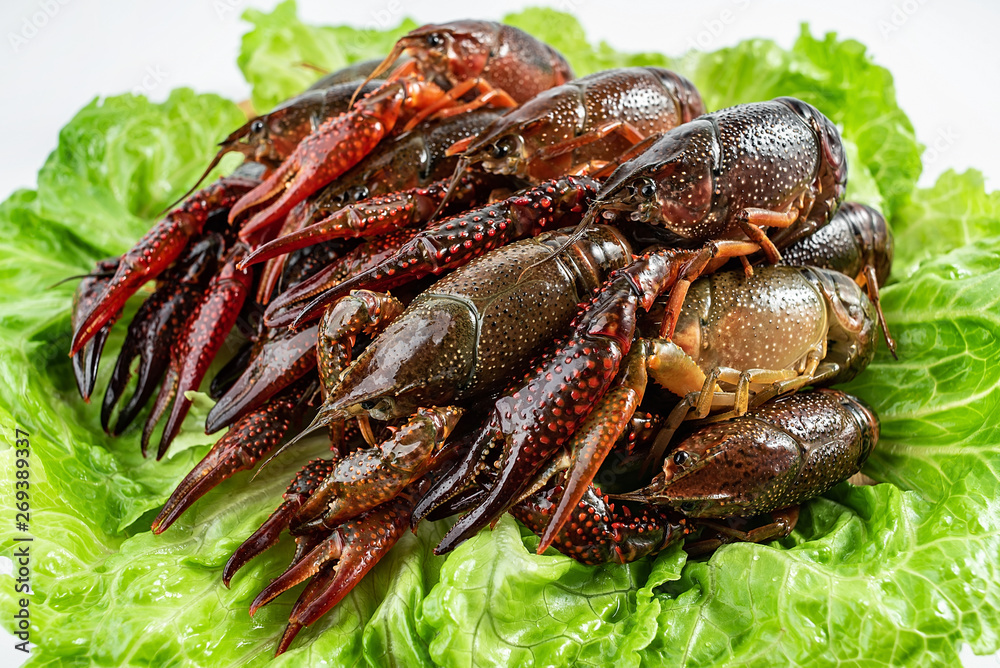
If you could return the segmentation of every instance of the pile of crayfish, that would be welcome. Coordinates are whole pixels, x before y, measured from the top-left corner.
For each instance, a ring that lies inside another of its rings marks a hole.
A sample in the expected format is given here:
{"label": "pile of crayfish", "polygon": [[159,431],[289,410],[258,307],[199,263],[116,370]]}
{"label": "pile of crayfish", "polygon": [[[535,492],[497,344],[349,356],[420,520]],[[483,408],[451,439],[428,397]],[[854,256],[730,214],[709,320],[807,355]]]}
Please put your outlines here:
{"label": "pile of crayfish", "polygon": [[680,542],[695,556],[729,542],[778,540],[794,529],[799,505],[858,472],[878,440],[879,418],[857,398],[825,387],[850,380],[870,363],[881,333],[895,354],[877,299],[892,260],[892,238],[882,214],[861,204],[843,203],[848,170],[838,129],[818,108],[788,97],[707,112],[692,82],[655,66],[608,70],[577,79],[559,53],[515,28],[484,21],[424,26],[403,37],[385,59],[339,71],[226,137],[206,176],[228,151],[246,156],[236,172],[187,194],[125,255],[100,262],[80,283],[74,303],[71,355],[81,396],[92,395],[103,345],[128,300],[150,281],[156,286],[134,315],[103,399],[100,422],[111,436],[124,432],[152,399],[142,432],[143,453],[158,434],[157,458],[167,452],[212,364],[252,321],[256,329],[211,380],[206,433],[229,429],[177,488],[152,526],[160,534],[212,487],[296,448],[306,436],[330,440],[330,455],[305,463],[268,520],[237,549],[223,571],[224,582],[288,531],[297,543],[293,561],[253,602],[250,613],[306,579],[277,652],[341,600],[410,528],[456,516],[436,550],[445,554],[508,512],[540,536],[539,554],[552,547],[586,564],[633,561]]}

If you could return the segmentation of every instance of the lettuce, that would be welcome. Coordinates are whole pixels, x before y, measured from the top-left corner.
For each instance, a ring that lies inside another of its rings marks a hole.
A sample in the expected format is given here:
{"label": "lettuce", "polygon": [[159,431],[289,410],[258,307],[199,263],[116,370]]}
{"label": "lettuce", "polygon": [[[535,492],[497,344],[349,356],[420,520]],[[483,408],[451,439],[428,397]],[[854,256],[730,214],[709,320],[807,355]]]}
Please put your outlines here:
{"label": "lettuce", "polygon": [[[69,122],[38,178],[38,190],[17,192],[0,206],[0,425],[7,435],[19,427],[31,433],[32,575],[30,665],[408,665],[707,665],[826,664],[954,665],[963,642],[980,654],[1000,649],[1000,434],[993,420],[1000,398],[1000,193],[986,193],[980,173],[945,173],[932,188],[915,190],[922,150],[895,99],[890,73],[872,63],[861,44],[803,33],[789,51],[761,39],[711,53],[628,54],[589,44],[574,18],[549,9],[531,9],[505,19],[559,47],[580,74],[628,64],[677,68],[698,83],[710,108],[792,94],[819,106],[841,126],[850,158],[850,196],[882,206],[894,225],[898,249],[894,283],[882,292],[887,318],[901,348],[899,363],[880,352],[872,366],[847,388],[875,406],[882,418],[882,441],[864,472],[884,484],[868,487],[841,486],[805,505],[799,525],[789,538],[769,545],[731,545],[690,563],[678,547],[630,565],[585,567],[557,553],[534,554],[537,539],[507,517],[444,558],[430,552],[445,528],[430,524],[404,539],[335,610],[301,634],[289,653],[273,661],[272,650],[299,588],[249,617],[245,611],[256,593],[291,557],[286,544],[249,564],[227,590],[219,573],[232,549],[274,508],[299,459],[284,456],[253,485],[243,473],[214,490],[160,537],[148,533],[149,523],[170,492],[216,438],[202,435],[194,415],[184,426],[185,446],[160,463],[141,459],[136,428],[113,440],[102,435],[96,406],[78,400],[67,356],[72,283],[42,289],[128,247],[197,176],[219,140],[244,120],[234,103],[178,89],[161,105],[130,95],[94,101]],[[258,109],[267,109],[320,76],[301,62],[328,69],[383,54],[412,21],[385,32],[306,26],[288,1],[269,15],[252,9],[239,61]],[[13,499],[15,460],[9,437],[0,448],[0,499]],[[0,575],[0,615],[9,630],[16,605],[11,577]],[[118,353],[124,328],[118,326],[107,343],[106,360]],[[8,520],[0,529],[5,545],[17,535]],[[103,388],[111,365],[106,362],[97,389]]]}
{"label": "lettuce", "polygon": [[270,15],[257,10],[248,10],[243,17],[255,27],[243,37],[241,52],[237,62],[246,79],[252,86],[251,102],[257,111],[266,112],[282,101],[299,93],[320,78],[323,71],[334,71],[359,61],[384,58],[398,38],[418,26],[411,20],[405,20],[396,28],[386,31],[357,29],[346,26],[330,27],[314,27],[305,25],[297,18],[294,0],[285,0]]}

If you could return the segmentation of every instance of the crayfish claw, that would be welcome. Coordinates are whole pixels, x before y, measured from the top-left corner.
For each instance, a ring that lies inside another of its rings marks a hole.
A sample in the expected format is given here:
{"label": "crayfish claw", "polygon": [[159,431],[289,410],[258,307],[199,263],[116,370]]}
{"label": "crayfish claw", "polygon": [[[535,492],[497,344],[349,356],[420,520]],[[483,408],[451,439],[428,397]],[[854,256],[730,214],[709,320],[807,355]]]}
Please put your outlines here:
{"label": "crayfish claw", "polygon": [[246,369],[229,389],[211,409],[206,419],[205,433],[213,433],[252,413],[265,404],[273,397],[313,370],[316,363],[315,349],[317,330],[315,326],[295,333],[286,329],[270,329],[263,334],[258,345],[254,345],[254,352]]}
{"label": "crayfish claw", "polygon": [[191,238],[202,231],[211,213],[228,208],[238,197],[251,188],[255,182],[245,178],[224,178],[190,196],[180,207],[172,210],[146,233],[135,246],[122,256],[114,274],[100,299],[76,327],[71,345],[71,356],[80,351],[86,343],[120,311],[130,297],[146,282],[155,279],[181,256]]}
{"label": "crayfish claw", "polygon": [[275,652],[276,657],[284,653],[290,646],[295,637],[296,637],[303,627],[303,625],[297,623],[289,622],[286,626]]}
{"label": "crayfish claw", "polygon": [[176,380],[174,387],[176,396],[160,442],[157,458],[161,460],[175,436],[179,433],[181,424],[192,404],[186,393],[198,389],[211,363],[235,324],[252,285],[252,277],[249,273],[236,269],[235,257],[241,255],[246,248],[238,243],[231,251],[219,273],[212,277],[206,293],[189,318],[185,326],[186,331],[181,339],[177,358],[171,360],[171,370]]}
{"label": "crayfish claw", "polygon": [[[120,258],[111,258],[97,262],[93,272],[82,276],[73,298],[73,309],[71,321],[74,330],[78,329],[84,317],[98,305],[120,263]],[[95,386],[98,367],[102,350],[113,322],[120,316],[120,310],[109,322],[99,329],[90,343],[72,356],[72,365],[78,389],[82,398],[88,402]]]}
{"label": "crayfish claw", "polygon": [[541,537],[537,551],[540,555],[550,546],[563,526],[567,523],[593,481],[601,465],[631,422],[632,417],[643,398],[647,382],[646,364],[652,353],[645,339],[639,341],[624,360],[617,384],[607,392],[594,409],[581,424],[567,445],[571,454],[564,485],[565,489]]}
{"label": "crayfish claw", "polygon": [[[337,528],[327,540],[279,578],[283,578],[296,568],[296,575],[290,575],[281,586],[313,568],[316,562],[325,567],[303,592],[290,614],[289,626],[278,648],[279,653],[285,651],[298,630],[315,622],[341,601],[388,552],[398,541],[408,527],[412,501],[408,496],[402,495]],[[336,565],[331,568],[326,557],[334,553],[333,547],[337,548]],[[273,590],[267,594],[272,598]],[[329,541],[331,548],[325,547]],[[286,644],[285,636],[290,636]]]}
{"label": "crayfish claw", "polygon": [[261,591],[251,604],[249,611],[250,616],[254,615],[258,609],[284,592],[314,575],[324,566],[330,562],[340,559],[345,547],[343,539],[339,531],[334,531],[329,537],[312,550],[300,560],[294,563],[283,573],[275,579]]}
{"label": "crayfish claw", "polygon": [[71,359],[78,390],[85,402],[89,402],[95,386],[102,352],[111,328],[121,313],[121,311],[97,332],[93,338]]}
{"label": "crayfish claw", "polygon": [[270,402],[263,408],[240,419],[212,448],[177,487],[153,523],[152,530],[154,534],[161,534],[184,512],[196,501],[213,488],[238,472],[250,469],[285,437],[296,418],[304,388],[300,387],[287,395]]}
{"label": "crayfish claw", "polygon": [[337,462],[331,474],[324,479],[298,512],[292,526],[292,532],[296,534],[333,527],[395,497],[410,483],[425,474],[463,413],[462,409],[451,407],[440,407],[420,410],[388,439],[377,447],[359,449]]}
{"label": "crayfish claw", "polygon": [[[218,258],[224,242],[219,234],[209,233],[190,245],[172,268],[168,269],[161,278],[160,286],[139,308],[130,324],[104,397],[101,413],[102,427],[112,435],[120,434],[134,419],[155,391],[170,362],[170,357],[162,352],[171,350],[175,346],[180,332],[218,265]],[[117,422],[113,430],[109,430],[111,416],[132,376],[131,367],[138,357],[136,388],[127,403],[119,412]]]}
{"label": "crayfish claw", "polygon": [[283,502],[259,528],[239,546],[227,562],[223,571],[223,582],[228,587],[233,576],[248,562],[276,544],[281,533],[289,524],[294,515],[323,479],[332,471],[333,461],[325,459],[315,459],[306,464],[299,472],[286,491]]}

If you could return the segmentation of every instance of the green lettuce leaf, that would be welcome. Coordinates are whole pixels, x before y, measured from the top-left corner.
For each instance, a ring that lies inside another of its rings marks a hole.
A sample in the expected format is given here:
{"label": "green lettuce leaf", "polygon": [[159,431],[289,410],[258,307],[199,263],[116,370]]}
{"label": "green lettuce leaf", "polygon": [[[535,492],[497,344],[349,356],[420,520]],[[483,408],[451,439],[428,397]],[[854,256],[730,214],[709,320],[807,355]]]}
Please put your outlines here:
{"label": "green lettuce leaf", "polygon": [[942,175],[934,188],[919,190],[907,203],[894,223],[896,238],[893,274],[906,277],[919,268],[920,261],[974,242],[979,239],[1000,234],[1000,192],[986,193],[982,175],[974,169],[962,174],[949,170]]}
{"label": "green lettuce leaf", "polygon": [[245,12],[244,19],[253,24],[254,29],[244,35],[240,54],[237,62],[246,79],[252,86],[251,102],[255,110],[262,113],[271,109],[281,102],[303,91],[322,76],[322,72],[334,71],[359,61],[384,58],[399,38],[418,26],[408,18],[391,30],[365,30],[346,26],[328,27],[315,27],[304,24],[297,18],[295,0],[285,0],[270,13],[250,9]]}
{"label": "green lettuce leaf", "polygon": [[[220,128],[236,128],[246,120],[236,104],[215,95],[199,95],[188,89],[176,89],[163,104],[151,104],[145,97],[128,95],[93,101],[81,110],[60,133],[59,143],[39,173],[37,211],[41,217],[79,233],[85,230],[85,238],[107,255],[123,253],[146,231],[159,212],[194,183],[207,163],[204,157],[213,155]],[[232,154],[209,178],[234,168],[241,158]]]}
{"label": "green lettuce leaf", "polygon": [[[901,347],[899,363],[882,354],[848,389],[872,404],[882,417],[882,441],[864,472],[884,484],[868,487],[840,486],[806,505],[794,534],[770,545],[729,545],[707,559],[689,561],[678,547],[632,565],[585,567],[557,553],[534,554],[537,539],[508,517],[443,558],[431,553],[446,527],[431,524],[404,538],[341,604],[298,638],[280,665],[684,665],[814,664],[954,665],[962,642],[981,654],[1000,648],[1000,502],[1000,434],[994,420],[1000,376],[1000,291],[1000,194],[986,192],[978,172],[944,174],[933,188],[916,190],[921,148],[895,98],[891,76],[857,42],[802,33],[790,51],[759,39],[724,50],[678,56],[619,53],[605,44],[591,45],[572,16],[533,8],[505,19],[559,47],[580,74],[620,65],[672,66],[696,81],[710,108],[792,94],[817,105],[841,126],[850,162],[849,196],[885,207],[897,232],[897,281],[882,292],[887,319]],[[140,457],[137,429],[111,440],[100,431],[97,405],[85,405],[76,394],[68,357],[71,283],[39,289],[90,269],[96,260],[123,251],[149,227],[162,207],[189,187],[213,153],[213,145],[244,120],[235,104],[179,89],[160,105],[129,95],[92,102],[71,121],[39,176],[38,191],[18,191],[0,209],[0,429],[30,432],[33,573],[31,665],[260,665],[268,663],[299,587],[248,617],[248,602],[291,558],[288,542],[249,564],[226,590],[219,575],[230,552],[273,510],[300,460],[283,456],[254,484],[242,473],[209,494],[160,537],[147,532],[151,517],[212,442],[191,415],[172,456],[158,463]],[[264,110],[307,86],[320,75],[300,63],[331,69],[384,54],[410,21],[386,32],[306,26],[288,1],[269,14],[251,10],[239,63],[252,87],[254,107]],[[14,498],[14,453],[7,438],[0,447],[0,499]],[[10,576],[0,576],[0,613],[8,630],[17,604]],[[116,327],[104,355],[113,360],[125,327]],[[9,522],[0,529],[5,545],[16,535]],[[97,390],[105,386],[111,362],[105,362]]]}

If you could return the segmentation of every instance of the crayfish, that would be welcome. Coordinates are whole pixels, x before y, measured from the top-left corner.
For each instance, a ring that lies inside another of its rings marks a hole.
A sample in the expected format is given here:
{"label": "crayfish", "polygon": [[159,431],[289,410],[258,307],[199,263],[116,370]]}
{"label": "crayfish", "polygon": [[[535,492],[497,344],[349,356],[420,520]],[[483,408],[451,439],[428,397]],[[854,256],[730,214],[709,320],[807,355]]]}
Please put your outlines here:
{"label": "crayfish", "polygon": [[[552,547],[585,563],[632,562],[682,540],[693,556],[732,542],[780,539],[794,528],[797,506],[858,471],[878,440],[878,418],[859,399],[825,388],[859,374],[874,356],[878,321],[892,354],[896,352],[877,299],[892,260],[892,236],[879,212],[843,200],[848,169],[837,128],[817,108],[791,97],[706,112],[694,84],[673,72],[654,67],[613,69],[576,80],[560,54],[517,29],[489,22],[463,21],[419,28],[403,38],[383,61],[338,74],[231,133],[205,174],[232,150],[248,158],[238,171],[186,196],[127,254],[102,261],[80,284],[74,305],[71,353],[81,396],[93,393],[103,344],[129,299],[149,280],[157,285],[131,322],[102,405],[101,422],[110,435],[123,432],[155,395],[141,438],[144,452],[166,415],[157,455],[165,454],[213,361],[232,332],[240,347],[212,381],[207,432],[229,429],[176,489],[152,526],[161,534],[214,485],[286,451],[308,436],[330,439],[330,455],[304,464],[269,519],[236,550],[222,573],[227,585],[244,565],[291,533],[297,545],[291,565],[257,595],[250,613],[307,579],[277,652],[339,602],[409,528],[461,514],[436,549],[446,553],[508,511],[540,536],[539,553]],[[137,360],[135,389],[121,408]]]}

